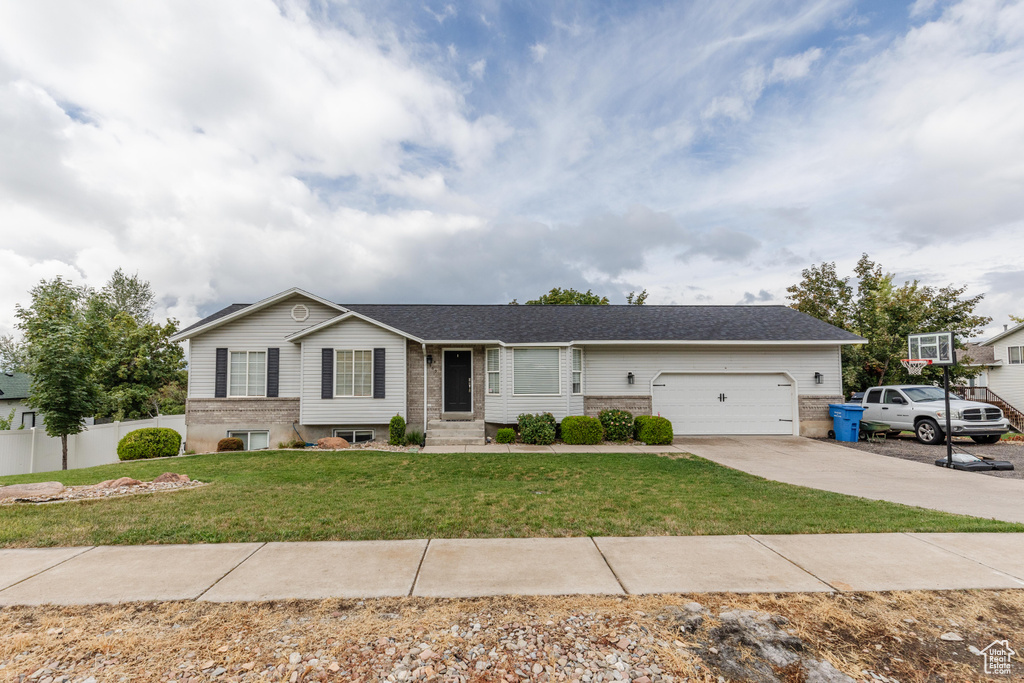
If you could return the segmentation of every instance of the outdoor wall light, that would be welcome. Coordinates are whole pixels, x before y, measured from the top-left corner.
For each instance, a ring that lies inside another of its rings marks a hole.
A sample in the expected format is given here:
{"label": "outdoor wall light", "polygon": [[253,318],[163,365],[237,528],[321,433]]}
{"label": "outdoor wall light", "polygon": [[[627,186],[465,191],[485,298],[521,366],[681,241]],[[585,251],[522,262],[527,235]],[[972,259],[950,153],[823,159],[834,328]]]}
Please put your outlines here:
{"label": "outdoor wall light", "polygon": [[814,372],[814,378],[815,384],[823,384],[823,377],[822,373],[818,372]]}
{"label": "outdoor wall light", "polygon": [[426,355],[426,362],[428,366],[431,366],[433,362],[433,358],[431,354]]}
{"label": "outdoor wall light", "polygon": [[633,385],[635,382],[635,378],[634,373],[630,372],[627,375],[627,381],[629,385]]}

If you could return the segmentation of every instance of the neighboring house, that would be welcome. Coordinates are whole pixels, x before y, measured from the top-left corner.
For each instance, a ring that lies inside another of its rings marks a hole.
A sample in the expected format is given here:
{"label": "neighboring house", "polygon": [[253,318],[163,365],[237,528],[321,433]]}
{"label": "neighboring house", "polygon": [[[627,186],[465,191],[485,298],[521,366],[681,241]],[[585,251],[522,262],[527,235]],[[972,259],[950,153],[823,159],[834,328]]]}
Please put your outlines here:
{"label": "neighboring house", "polygon": [[42,426],[42,421],[35,411],[27,406],[31,377],[28,373],[14,372],[0,372],[0,418],[6,419],[14,408],[15,412],[12,429],[18,429],[21,425],[26,429],[36,426]]}
{"label": "neighboring house", "polygon": [[1014,327],[1008,327],[1001,333],[977,346],[978,351],[974,351],[975,346],[971,344],[963,354],[971,358],[974,364],[983,365],[985,369],[973,386],[985,387],[984,395],[978,394],[975,398],[992,402],[1002,407],[1013,425],[1018,430],[1024,429],[1024,324],[1019,324]]}
{"label": "neighboring house", "polygon": [[173,340],[189,340],[188,448],[211,451],[221,437],[238,436],[249,449],[271,447],[298,437],[308,442],[336,434],[351,440],[387,439],[387,422],[396,414],[404,416],[410,429],[425,431],[428,442],[480,443],[502,426],[515,424],[520,413],[551,412],[559,422],[565,415],[595,415],[604,408],[623,408],[637,414],[660,414],[672,420],[676,434],[751,434],[824,435],[831,425],[826,404],[842,401],[841,346],[865,340],[785,306],[544,306],[476,305],[340,305],[295,288],[252,304],[234,304],[181,331]]}

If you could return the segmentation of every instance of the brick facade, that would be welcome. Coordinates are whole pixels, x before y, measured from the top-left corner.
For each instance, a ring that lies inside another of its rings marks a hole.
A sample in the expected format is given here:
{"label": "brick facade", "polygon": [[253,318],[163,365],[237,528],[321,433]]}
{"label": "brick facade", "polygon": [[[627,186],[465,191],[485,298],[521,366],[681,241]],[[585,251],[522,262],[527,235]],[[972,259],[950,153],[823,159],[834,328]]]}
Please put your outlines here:
{"label": "brick facade", "polygon": [[845,399],[841,396],[799,396],[799,416],[801,421],[830,420],[828,404],[843,403]]}
{"label": "brick facade", "polygon": [[[426,407],[424,406],[423,383],[423,350],[420,344],[408,340],[407,345],[407,423],[413,428],[422,429],[425,409],[427,421],[441,418],[443,404],[443,351],[448,347],[436,345],[426,345],[426,354],[432,357],[432,363],[428,366],[426,375],[427,383]],[[460,346],[455,348],[470,348],[472,352],[473,392],[473,413],[476,418],[482,419],[484,415],[485,383],[485,352],[483,346]]]}
{"label": "brick facade", "polygon": [[276,424],[299,422],[299,397],[281,398],[199,399],[194,397],[186,401],[186,425],[216,424],[221,425]]}
{"label": "brick facade", "polygon": [[607,395],[603,396],[584,396],[584,415],[591,417],[597,417],[601,410],[616,409],[628,411],[635,415],[652,415],[652,397],[648,395]]}
{"label": "brick facade", "polygon": [[829,415],[828,404],[833,403],[844,403],[844,398],[838,395],[830,396],[815,396],[807,395],[798,397],[800,425],[800,435],[810,437],[825,437],[832,426],[832,419]]}

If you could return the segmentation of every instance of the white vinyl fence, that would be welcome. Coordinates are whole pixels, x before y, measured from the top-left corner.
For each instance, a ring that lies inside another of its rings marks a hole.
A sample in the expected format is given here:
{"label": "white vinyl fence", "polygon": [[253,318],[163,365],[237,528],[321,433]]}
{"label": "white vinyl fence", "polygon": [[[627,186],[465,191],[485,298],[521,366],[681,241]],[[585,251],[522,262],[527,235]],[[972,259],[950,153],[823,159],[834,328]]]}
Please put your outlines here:
{"label": "white vinyl fence", "polygon": [[[137,429],[151,427],[165,427],[174,429],[180,433],[184,442],[186,432],[184,415],[169,415],[155,418],[88,426],[84,432],[68,437],[68,469],[75,469],[119,462],[116,450],[119,440],[128,433]],[[29,429],[0,431],[0,476],[60,470],[62,455],[61,439],[47,436],[43,427]]]}

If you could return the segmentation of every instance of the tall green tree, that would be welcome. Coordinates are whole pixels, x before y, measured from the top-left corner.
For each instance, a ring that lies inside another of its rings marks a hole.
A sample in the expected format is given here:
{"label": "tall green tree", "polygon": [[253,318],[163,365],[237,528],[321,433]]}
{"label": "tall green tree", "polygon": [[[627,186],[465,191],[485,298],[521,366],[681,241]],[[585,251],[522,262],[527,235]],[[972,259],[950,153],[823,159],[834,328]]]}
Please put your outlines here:
{"label": "tall green tree", "polygon": [[24,344],[15,340],[14,335],[0,335],[0,372],[25,372],[27,367],[27,350]]}
{"label": "tall green tree", "polygon": [[173,412],[179,412],[176,406],[171,406],[166,397],[180,395],[180,391],[169,390],[161,403],[157,396],[166,385],[174,384],[183,389],[186,382],[184,372],[185,362],[182,348],[169,340],[178,330],[176,321],[170,318],[162,325],[154,322],[152,312],[155,301],[150,285],[136,274],[128,276],[119,268],[101,289],[88,294],[86,315],[97,333],[93,340],[96,363],[95,374],[103,395],[96,416],[119,420],[144,418],[158,414],[161,405],[165,405]]}
{"label": "tall green tree", "polygon": [[[910,376],[899,361],[907,355],[907,336],[913,332],[952,331],[959,347],[963,349],[963,341],[979,336],[991,318],[974,313],[983,296],[965,297],[966,287],[949,286],[938,288],[922,285],[916,280],[897,285],[893,276],[864,254],[855,267],[853,277],[839,277],[834,263],[826,263],[803,271],[801,282],[788,288],[791,307],[866,338],[867,344],[847,346],[843,352],[843,378],[846,389],[859,390],[882,384],[916,383],[921,379]],[[951,368],[951,379],[957,381],[977,374],[978,370],[957,364]],[[942,375],[941,368],[925,368],[924,379],[936,382]]]}
{"label": "tall green tree", "polygon": [[28,404],[44,416],[45,429],[48,435],[62,438],[62,469],[67,469],[67,436],[81,432],[85,427],[85,418],[94,415],[99,404],[101,392],[95,378],[95,346],[92,341],[96,332],[85,314],[87,292],[58,276],[52,280],[44,280],[30,291],[31,305],[27,308],[16,306],[19,329],[23,332],[27,348],[28,371],[32,375]]}
{"label": "tall green tree", "polygon": [[[608,297],[595,294],[589,289],[585,292],[581,292],[572,288],[561,289],[556,287],[536,299],[527,301],[526,305],[610,305]],[[648,297],[646,289],[637,294],[634,290],[627,295],[627,305],[643,305]],[[509,305],[520,305],[517,300],[513,299]]]}

